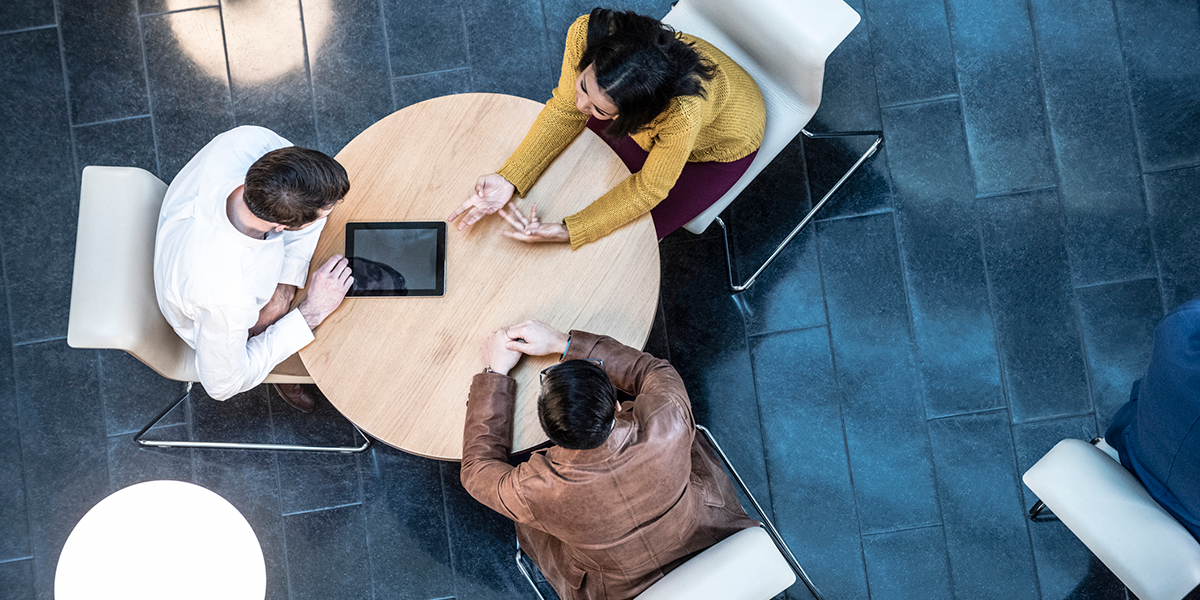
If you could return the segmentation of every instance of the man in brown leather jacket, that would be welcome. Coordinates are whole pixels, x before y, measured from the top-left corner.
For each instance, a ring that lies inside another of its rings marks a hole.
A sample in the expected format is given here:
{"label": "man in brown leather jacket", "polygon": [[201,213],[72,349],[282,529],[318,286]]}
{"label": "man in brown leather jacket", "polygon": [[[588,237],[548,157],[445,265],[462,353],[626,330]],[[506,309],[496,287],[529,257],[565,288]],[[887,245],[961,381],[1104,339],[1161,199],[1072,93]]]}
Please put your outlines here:
{"label": "man in brown leather jacket", "polygon": [[[472,497],[516,522],[517,538],[562,599],[631,599],[688,558],[739,530],[756,525],[741,508],[731,483],[702,436],[697,436],[689,399],[678,373],[666,362],[605,337],[578,331],[564,334],[536,320],[498,330],[483,343],[484,370],[472,380],[465,426],[461,481]],[[507,375],[523,354],[542,355],[561,354],[562,362],[544,371],[538,417],[553,446],[534,453],[530,460],[515,467],[506,462],[511,448],[515,381]],[[621,406],[615,388],[636,397]]]}

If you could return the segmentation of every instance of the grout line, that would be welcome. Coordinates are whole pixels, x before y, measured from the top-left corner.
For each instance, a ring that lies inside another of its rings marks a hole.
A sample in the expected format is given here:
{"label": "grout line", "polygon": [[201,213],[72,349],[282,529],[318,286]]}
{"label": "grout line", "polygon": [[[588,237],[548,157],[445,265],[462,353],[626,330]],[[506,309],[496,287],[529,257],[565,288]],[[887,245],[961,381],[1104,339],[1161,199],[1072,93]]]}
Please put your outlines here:
{"label": "grout line", "polygon": [[[375,572],[372,548],[371,528],[366,526],[366,521],[368,517],[365,503],[366,497],[363,470],[364,453],[359,453],[354,456],[357,474],[360,505],[363,507],[363,520],[365,552],[367,561],[368,573],[370,578],[371,594],[372,599],[377,598]],[[377,474],[379,470],[375,448],[371,447],[369,451],[370,458],[373,465],[373,472]]]}
{"label": "grout line", "polygon": [[[21,347],[40,343],[64,340],[68,337],[66,336],[59,336],[53,337],[17,342],[12,343],[12,347]],[[12,329],[10,324],[10,333]],[[10,323],[11,321],[11,313],[10,315]],[[11,305],[10,307],[10,314],[11,312]]]}
{"label": "grout line", "polygon": [[337,505],[291,512],[283,513],[281,511],[281,516],[284,517],[308,514],[356,506],[361,506],[362,502],[351,502]]}
{"label": "grout line", "polygon": [[[162,174],[162,163],[153,108],[153,96],[150,84],[148,62],[146,51],[145,34],[141,17],[136,19],[138,31],[140,55],[141,53],[145,89],[147,96],[147,110],[149,115],[151,126],[151,134],[155,157],[155,167],[156,175]],[[137,0],[135,0],[135,9],[141,9],[137,4]]]}
{"label": "grout line", "polygon": [[460,19],[462,24],[464,36],[464,51],[465,59],[468,71],[468,81],[469,79],[468,91],[475,91],[475,84],[473,74],[471,50],[471,40],[469,28],[467,24],[466,7],[465,9],[466,2],[459,4],[460,14]]}
{"label": "grout line", "polygon": [[879,536],[897,533],[920,530],[938,528],[945,528],[945,523],[936,523],[910,526],[893,529],[874,531],[865,532],[860,535],[863,537]]}
{"label": "grout line", "polygon": [[958,417],[980,415],[1007,410],[1007,406],[998,406],[989,408],[958,413],[933,416],[926,419],[929,422],[948,419]]}
{"label": "grout line", "polygon": [[221,8],[219,3],[202,6],[190,7],[183,9],[171,11],[163,11],[143,14],[139,15],[139,20],[143,17],[149,17],[183,13],[214,8]]}
{"label": "grout line", "polygon": [[[976,195],[974,199],[981,200],[1007,196],[1025,194],[1042,191],[1056,190],[1058,186],[1054,184],[1031,188],[1011,190],[1000,192],[990,192]],[[1061,211],[1061,200],[1060,202],[1060,213]]]}
{"label": "grout line", "polygon": [[840,215],[819,219],[814,219],[814,223],[828,223],[836,221],[856,218],[873,216],[890,213],[894,213],[894,207],[888,207],[873,210],[868,212],[845,215]]}
{"label": "grout line", "polygon": [[222,51],[226,66],[226,86],[228,105],[233,126],[236,127],[238,124],[236,105],[233,98],[233,83],[230,60],[229,58],[230,54],[228,47],[223,7],[217,5],[218,19],[222,41]]}
{"label": "grout line", "polygon": [[1144,276],[1142,277],[1137,277],[1121,280],[1107,281],[1089,284],[1074,286],[1074,290],[1080,290],[1104,286],[1122,284],[1148,280],[1157,280],[1157,276]]}
{"label": "grout line", "polygon": [[297,0],[297,4],[299,8],[305,66],[306,70],[310,94],[310,101],[312,112],[312,120],[314,128],[314,145],[318,148],[322,147],[316,99],[316,93],[313,75],[312,57],[309,51],[309,43],[307,33],[307,26],[304,15],[304,11],[303,0]]}
{"label": "grout line", "polygon": [[885,110],[910,107],[951,101],[954,100],[960,100],[959,94],[945,94],[945,95],[924,99],[909,101],[887,105],[880,105],[881,111]]}
{"label": "grout line", "polygon": [[[394,81],[403,80],[426,76],[431,75],[456,72],[461,71],[469,71],[469,67],[458,67],[456,68],[437,70],[414,74],[401,76],[389,76]],[[390,64],[390,58],[389,61],[389,74],[391,73]]]}
{"label": "grout line", "polygon": [[28,556],[26,556],[8,559],[4,559],[0,560],[0,564],[5,564],[19,562],[28,560],[32,560],[34,558],[33,554]]}
{"label": "grout line", "polygon": [[392,104],[392,111],[399,111],[395,89],[393,82],[395,78],[391,58],[390,40],[388,28],[388,22],[383,4],[383,0],[379,0],[378,5],[383,38],[385,43],[384,54],[385,62],[387,66],[388,76],[388,86]]}
{"label": "grout line", "polygon": [[81,175],[82,167],[79,163],[77,145],[73,119],[73,109],[71,101],[71,89],[66,60],[65,43],[61,25],[61,8],[59,0],[54,0],[53,5],[54,11],[63,81],[64,93],[72,159],[73,171],[72,175],[76,183],[76,189],[81,188]]}
{"label": "grout line", "polygon": [[443,523],[445,524],[447,553],[449,560],[451,571],[452,585],[454,589],[454,597],[459,596],[458,583],[458,574],[456,560],[452,539],[444,473],[445,465],[439,461],[437,465],[437,470],[439,485],[441,490],[443,517]]}
{"label": "grout line", "polygon": [[0,35],[16,34],[58,27],[57,23],[54,24],[44,25],[4,31],[0,31]]}
{"label": "grout line", "polygon": [[1153,170],[1148,170],[1142,171],[1143,175],[1152,174],[1170,173],[1170,172],[1200,168],[1200,163],[1194,164],[1166,168]]}
{"label": "grout line", "polygon": [[71,126],[75,128],[81,128],[127,121],[145,118],[149,118],[153,115],[147,114],[137,115],[103,120],[84,123],[76,123]]}
{"label": "grout line", "polygon": [[764,337],[782,334],[798,332],[827,327],[828,323],[822,323],[822,324],[791,328],[760,332],[748,335],[749,338]]}

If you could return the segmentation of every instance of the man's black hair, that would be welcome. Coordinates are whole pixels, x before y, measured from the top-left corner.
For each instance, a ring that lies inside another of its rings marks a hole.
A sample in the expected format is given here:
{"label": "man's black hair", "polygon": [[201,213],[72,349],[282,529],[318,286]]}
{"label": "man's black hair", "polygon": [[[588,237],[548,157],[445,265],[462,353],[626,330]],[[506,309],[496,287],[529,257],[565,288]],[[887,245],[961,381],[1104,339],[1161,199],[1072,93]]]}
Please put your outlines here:
{"label": "man's black hair", "polygon": [[247,173],[243,198],[247,207],[253,215],[270,223],[284,225],[290,228],[298,228],[313,222],[319,218],[319,211],[331,208],[347,194],[350,185],[346,171],[337,161],[322,152],[293,146],[270,151],[253,163]]}
{"label": "man's black hair", "polygon": [[543,429],[553,444],[570,449],[591,449],[603,445],[612,429],[618,393],[602,367],[592,362],[583,360],[569,360],[555,366],[545,373],[538,401],[538,416]]}

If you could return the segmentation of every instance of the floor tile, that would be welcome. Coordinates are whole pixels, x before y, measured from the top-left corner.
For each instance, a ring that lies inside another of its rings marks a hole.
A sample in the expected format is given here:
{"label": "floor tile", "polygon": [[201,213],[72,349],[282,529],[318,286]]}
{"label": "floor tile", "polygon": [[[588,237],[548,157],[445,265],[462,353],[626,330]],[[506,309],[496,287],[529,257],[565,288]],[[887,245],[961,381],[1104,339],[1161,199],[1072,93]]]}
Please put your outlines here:
{"label": "floor tile", "polygon": [[1055,192],[1051,190],[984,199],[980,201],[986,262],[993,299],[993,312],[1012,417],[1015,422],[1082,413],[1091,409],[1081,342],[1065,248],[1062,215]]}
{"label": "floor tile", "polygon": [[884,126],[892,147],[891,164],[894,184],[897,233],[900,238],[920,371],[923,377],[927,414],[932,417],[982,410],[1004,405],[992,317],[990,313],[976,202],[958,100],[950,100],[884,110]]}
{"label": "floor tile", "polygon": [[[826,60],[821,103],[808,128],[812,132],[879,129],[880,120],[869,28],[866,22],[860,21],[857,25],[829,56]],[[864,12],[863,0],[848,0],[847,4],[861,16]]]}
{"label": "floor tile", "polygon": [[666,332],[666,327],[665,314],[660,296],[653,324],[643,351],[647,352],[659,358],[670,360],[668,347],[669,343]]}
{"label": "floor tile", "polygon": [[349,506],[334,509],[291,515],[284,518],[287,541],[287,558],[291,600],[317,600],[368,599],[372,597],[369,561],[364,559],[367,549],[362,506]]}
{"label": "floor tile", "polygon": [[8,209],[0,229],[0,241],[4,254],[13,343],[18,343],[66,336],[78,199],[78,183],[75,179],[57,30],[43,29],[0,36],[0,56],[8,57],[0,67],[0,125],[6,149],[15,146],[19,151],[0,152],[0,173],[5,173],[0,188]]}
{"label": "floor tile", "polygon": [[446,518],[449,524],[450,549],[455,578],[455,598],[462,600],[508,600],[514,598],[535,598],[533,592],[518,570],[513,559],[516,549],[515,525],[511,521],[474,500],[461,485],[459,463],[441,462],[440,466],[446,505]]}
{"label": "floor tile", "polygon": [[454,572],[451,563],[447,523],[439,462],[414,456],[379,444],[362,457],[360,464],[363,487],[363,512],[371,561],[371,577],[376,598],[441,598],[453,596],[455,592]]}
{"label": "floor tile", "polygon": [[191,390],[189,400],[193,440],[211,442],[276,443],[272,425],[267,386],[259,386],[223,401],[214,400],[206,393],[200,384],[194,384]]}
{"label": "floor tile", "polygon": [[[115,350],[100,350],[99,355],[99,365],[101,377],[100,392],[104,407],[107,435],[112,436],[137,432],[169,406],[177,401],[186,391],[186,384],[164,378],[126,352]],[[166,419],[159,422],[163,425],[180,423],[184,411],[174,410]]]}
{"label": "floor tile", "polygon": [[955,597],[982,600],[992,598],[1008,600],[1039,597],[1031,550],[1021,506],[1012,437],[1005,411],[984,413],[944,418],[929,422],[929,432],[937,467],[938,485]]}
{"label": "floor tile", "polygon": [[925,428],[925,412],[913,361],[908,312],[890,213],[821,223],[819,229],[819,244],[836,371],[843,398],[843,419],[862,532],[873,532],[928,525],[939,522],[933,468]]}
{"label": "floor tile", "polygon": [[43,26],[53,26],[56,21],[54,4],[53,0],[9,0],[0,5],[0,31],[11,31]]}
{"label": "floor tile", "polygon": [[[542,102],[549,98],[552,88],[557,84],[561,66],[563,46],[549,47],[543,30],[544,22],[542,3],[537,0],[482,0],[465,4],[467,38],[470,44],[470,62],[473,91],[501,93],[518,96]],[[494,27],[497,22],[506,23],[503,28]]]}
{"label": "floor tile", "polygon": [[1060,195],[1067,221],[1068,244],[1076,286],[1154,275],[1154,260],[1145,214],[1129,100],[1129,92],[1112,5],[1108,0],[1072,0],[1068,3],[1037,0],[1031,1],[1042,77],[1060,185]]}
{"label": "floor tile", "polygon": [[1145,180],[1150,225],[1153,233],[1162,284],[1164,308],[1168,310],[1200,295],[1200,247],[1195,242],[1197,224],[1200,220],[1200,205],[1195,200],[1195,191],[1200,184],[1200,168],[1189,168],[1170,172],[1147,174]]}
{"label": "floor tile", "polygon": [[354,454],[315,452],[281,451],[277,457],[280,477],[281,509],[284,515],[358,504],[362,502],[361,485],[358,475],[358,455]]}
{"label": "floor tile", "polygon": [[[839,392],[833,368],[828,331],[824,326],[752,338],[751,348],[762,423],[775,524],[814,583],[827,597],[848,598],[867,597],[867,581],[864,571],[854,492],[846,453]],[[802,590],[795,597],[805,597]]]}
{"label": "floor tile", "polygon": [[398,77],[463,68],[468,66],[468,42],[466,31],[464,7],[461,2],[440,2],[436,1],[414,2],[403,0],[383,0],[383,9],[387,24],[388,49],[390,56],[392,76]]}
{"label": "floor tile", "polygon": [[945,535],[941,526],[936,526],[863,536],[863,547],[871,589],[871,598],[876,600],[954,599],[946,555]]}
{"label": "floor tile", "polygon": [[[818,219],[826,219],[867,214],[890,209],[892,202],[892,196],[886,142],[830,198],[818,214]],[[827,139],[805,139],[805,162],[808,171],[810,195],[814,204],[819,202],[833,186],[867,151],[874,141],[874,135]],[[812,134],[832,131],[814,120],[808,129]]]}
{"label": "floor tile", "polygon": [[[742,309],[748,335],[755,335],[763,333],[825,325],[826,319],[817,249],[815,224],[811,224],[800,233],[755,282],[750,289],[733,297]],[[781,237],[769,241],[774,242],[783,241]],[[744,275],[738,283],[746,281]],[[751,268],[758,267],[752,263]]]}
{"label": "floor tile", "polygon": [[159,177],[169,182],[199,150],[216,136],[234,126],[220,13],[216,7],[147,17],[141,19],[148,74],[151,104],[155,120],[155,132],[159,157]]}
{"label": "floor tile", "polygon": [[392,86],[397,105],[399,109],[430,99],[453,94],[468,92],[470,88],[470,70],[463,68],[392,79]]}
{"label": "floor tile", "polygon": [[1026,1],[1006,0],[982,3],[965,0],[948,0],[947,5],[967,137],[977,190],[980,194],[1001,193],[1045,187],[1056,183],[1050,143],[1046,135],[1047,121],[1040,89],[1036,54]]}
{"label": "floor tile", "polygon": [[0,595],[9,600],[34,600],[35,596],[33,559],[0,563]]}
{"label": "floor tile", "polygon": [[[624,9],[620,0],[599,5],[589,0],[560,0],[555,2],[547,2],[543,3],[547,49],[551,57],[557,54],[561,63],[562,51],[565,46],[566,36],[569,28],[574,21],[582,15],[589,14],[593,8],[598,7],[620,10]],[[640,14],[645,14],[660,19],[665,16],[666,10],[661,14],[651,14],[644,10],[634,10]]]}
{"label": "floor tile", "polygon": [[304,413],[286,403],[273,385],[265,384],[260,387],[269,398],[271,420],[275,442],[283,444],[356,447],[362,444],[364,440],[354,427],[326,398],[318,393],[314,410],[310,413]]}
{"label": "floor tile", "polygon": [[313,48],[320,48],[329,34],[329,22],[314,18],[302,24],[300,4],[294,0],[262,0],[255,2],[226,2],[220,11],[227,54],[234,114],[237,125],[258,125],[271,129],[296,145],[309,148],[317,147],[317,138],[312,89],[306,57],[305,35]]}
{"label": "floor tile", "polygon": [[1154,171],[1200,164],[1200,141],[1191,132],[1195,123],[1200,122],[1200,88],[1194,84],[1200,77],[1200,65],[1190,48],[1200,47],[1200,7],[1197,3],[1175,0],[1116,0],[1114,4],[1121,34],[1124,56],[1130,84],[1135,123],[1143,171]]}
{"label": "floor tile", "polygon": [[[29,520],[26,505],[26,493],[19,416],[17,410],[16,377],[14,369],[10,330],[7,318],[0,318],[0,561],[11,560],[32,555],[29,536]],[[3,281],[0,280],[0,313],[0,317],[7,316],[7,304]]]}
{"label": "floor tile", "polygon": [[159,172],[154,138],[153,125],[150,117],[135,118],[74,128],[77,166],[77,173],[82,173],[83,168],[90,165],[138,167],[154,174]]}
{"label": "floor tile", "polygon": [[[110,493],[141,482],[157,480],[165,480],[192,481],[192,453],[196,451],[205,451],[179,448],[142,447],[133,440],[134,433],[109,437],[108,442],[109,487]],[[168,426],[162,430],[165,435],[177,440],[187,439],[186,424]]]}
{"label": "floor tile", "polygon": [[97,2],[93,0],[58,0],[61,37],[69,86],[72,123],[79,124],[144,115],[149,113],[145,69],[135,0]]}
{"label": "floor tile", "polygon": [[387,62],[387,49],[379,3],[368,0],[317,0],[303,3],[305,29],[323,28],[328,32],[318,47],[312,37],[308,37],[308,55],[311,69],[319,140],[316,148],[333,156],[358,134],[395,109],[390,83]]}
{"label": "floor tile", "polygon": [[1116,411],[1128,401],[1132,384],[1144,374],[1149,361],[1154,329],[1164,315],[1157,280],[1146,279],[1077,289],[1083,335],[1089,368],[1091,388],[1099,426],[1105,430]]}
{"label": "floor tile", "polygon": [[220,5],[219,0],[137,0],[140,14],[145,15],[176,11],[181,11],[203,7],[215,7]]}
{"label": "floor tile", "polygon": [[958,95],[954,61],[944,3],[934,1],[866,0],[865,22],[869,30],[880,102],[884,107]]}

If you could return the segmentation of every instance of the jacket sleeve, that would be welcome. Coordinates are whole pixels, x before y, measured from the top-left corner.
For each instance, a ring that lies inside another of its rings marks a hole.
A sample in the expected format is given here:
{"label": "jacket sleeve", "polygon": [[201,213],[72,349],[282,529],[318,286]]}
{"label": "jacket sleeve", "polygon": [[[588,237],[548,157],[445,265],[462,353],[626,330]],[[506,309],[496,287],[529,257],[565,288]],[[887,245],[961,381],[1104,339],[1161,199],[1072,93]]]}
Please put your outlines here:
{"label": "jacket sleeve", "polygon": [[512,520],[523,523],[533,523],[534,519],[521,494],[517,469],[506,462],[512,446],[512,419],[515,402],[516,383],[512,378],[494,373],[481,373],[474,376],[470,390],[463,440],[463,457],[460,476],[461,482],[470,495],[483,504]]}
{"label": "jacket sleeve", "polygon": [[694,426],[694,420],[689,399],[680,375],[667,361],[627,346],[610,337],[574,330],[570,332],[571,341],[563,360],[594,358],[603,361],[605,371],[616,388],[635,397],[635,410],[648,414],[665,406],[680,411],[687,422]]}

